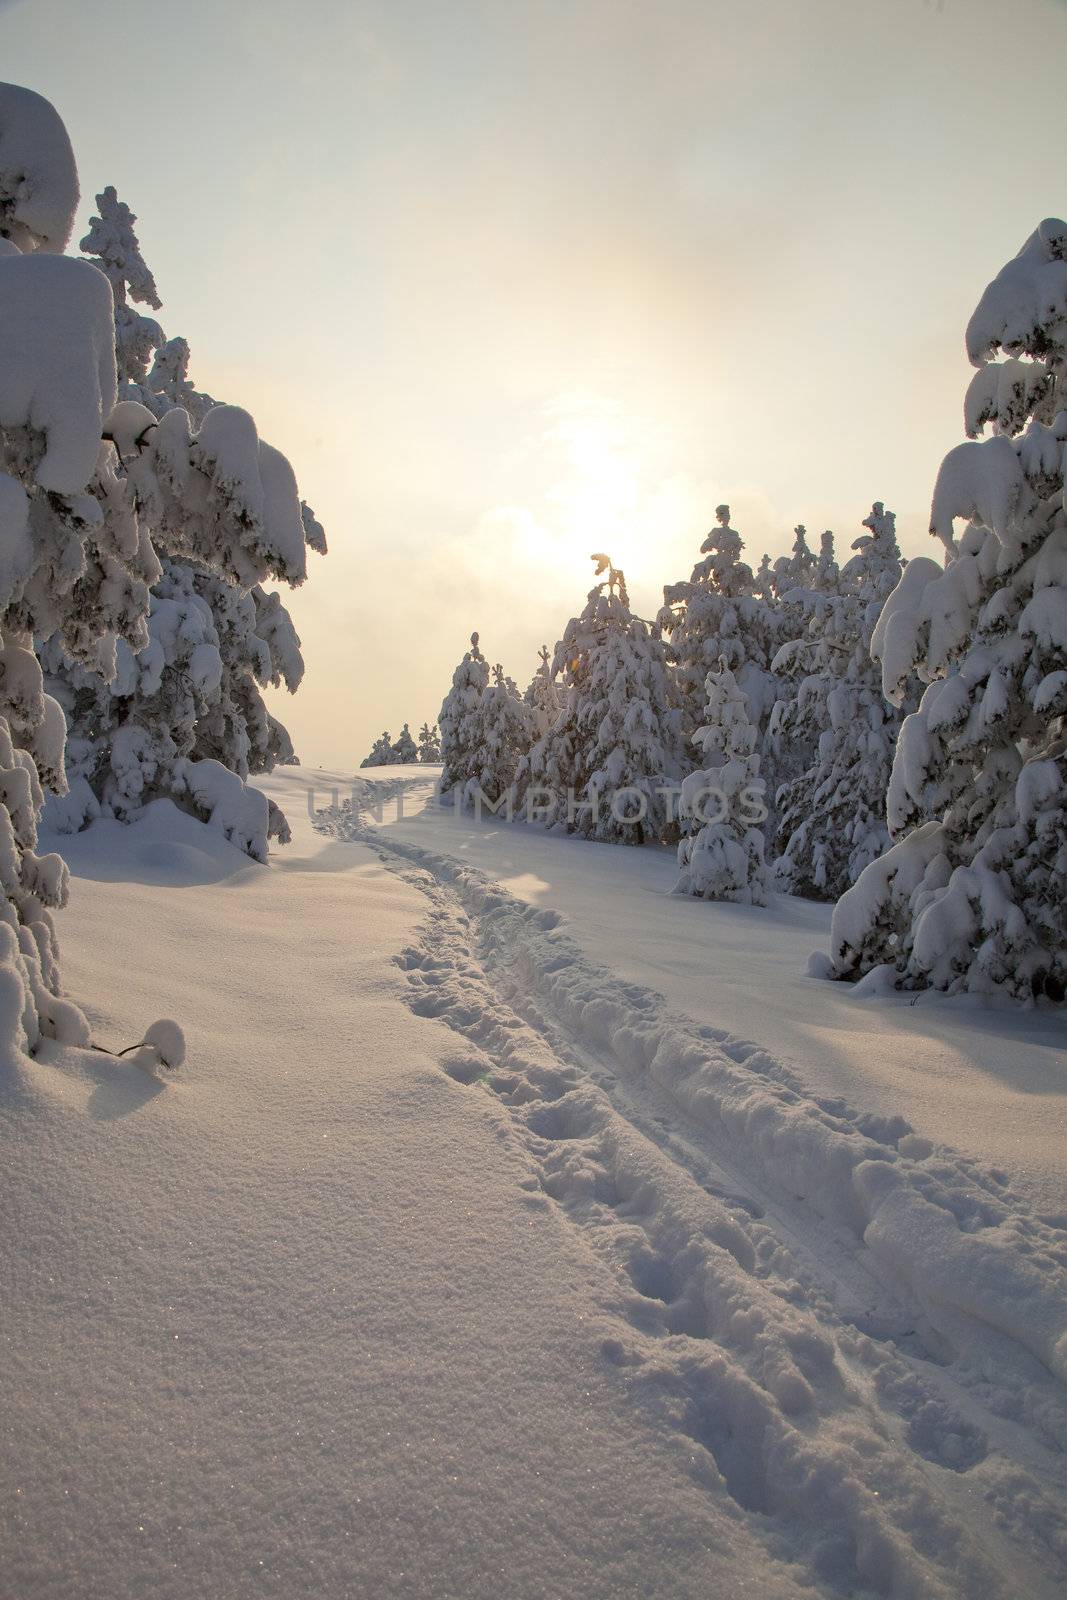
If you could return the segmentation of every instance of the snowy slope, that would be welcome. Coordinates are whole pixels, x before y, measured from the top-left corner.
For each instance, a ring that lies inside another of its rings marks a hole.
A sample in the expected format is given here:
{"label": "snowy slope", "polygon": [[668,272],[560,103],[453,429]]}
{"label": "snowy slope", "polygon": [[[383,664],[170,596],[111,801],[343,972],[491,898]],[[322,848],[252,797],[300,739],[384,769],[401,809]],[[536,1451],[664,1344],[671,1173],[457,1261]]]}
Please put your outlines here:
{"label": "snowy slope", "polygon": [[[75,882],[63,925],[65,978],[74,995],[108,994],[94,1036],[119,1046],[162,1011],[186,1025],[189,1067],[166,1086],[119,1062],[56,1048],[2,1088],[5,1409],[0,1427],[0,1595],[9,1600],[78,1596],[626,1596],[1044,1596],[1062,1592],[1065,1415],[1054,1332],[1067,1269],[1014,1183],[902,1140],[898,1125],[814,1103],[779,1061],[739,1047],[733,1020],[696,1022],[687,994],[716,1012],[715,965],[699,964],[675,993],[626,941],[621,902],[605,901],[600,934],[563,904],[587,852],[624,875],[658,858],[505,830],[510,893],[462,863],[491,867],[471,829],[427,810],[402,825],[338,815],[313,831],[302,790],[332,776],[286,768],[264,785],[289,811],[295,843],[261,868],[164,802],[131,828],[104,824],[63,843]],[[861,1246],[840,1200],[842,1143],[877,1165],[921,1168],[952,1233],[1010,1257],[962,1306],[951,1250],[940,1301],[891,1252],[906,1234],[884,1217],[883,1250]],[[757,1078],[797,1135],[757,1160],[758,1127],[724,1124],[714,1099]],[[796,1192],[805,1137],[812,1158],[827,1157],[825,1202]],[[661,903],[651,881],[626,880],[643,923]],[[1002,1315],[1011,1285],[1028,1295],[1028,1330]],[[385,789],[428,782],[411,769],[369,775]],[[722,1056],[711,1080],[692,1070],[710,1049]],[[647,1052],[656,1033],[682,1057]],[[672,914],[720,910],[673,901]]]}

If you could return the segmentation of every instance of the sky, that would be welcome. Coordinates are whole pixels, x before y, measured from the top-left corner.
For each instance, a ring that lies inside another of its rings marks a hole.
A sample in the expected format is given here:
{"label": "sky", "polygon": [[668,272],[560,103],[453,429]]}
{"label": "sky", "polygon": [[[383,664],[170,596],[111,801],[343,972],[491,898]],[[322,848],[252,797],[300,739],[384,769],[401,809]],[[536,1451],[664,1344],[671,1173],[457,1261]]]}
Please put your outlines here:
{"label": "sky", "polygon": [[287,453],[331,543],[291,601],[308,672],[297,696],[271,695],[306,764],[354,767],[380,731],[433,720],[472,630],[522,687],[591,587],[590,552],[606,549],[626,571],[635,611],[653,617],[664,585],[687,576],[719,502],[728,501],[752,562],[789,549],[794,524],[834,529],[845,552],[875,498],[894,508],[905,554],[936,553],[925,529],[939,460],[962,437],[963,329],[983,287],[1045,215],[1065,212],[1067,7],[1062,0],[283,0],[0,0],[2,75],[52,99],[73,137],[87,222],[94,193],[110,182],[136,213],[143,252],[158,281],[165,332],[189,339],[196,385],[253,413],[262,435]]}

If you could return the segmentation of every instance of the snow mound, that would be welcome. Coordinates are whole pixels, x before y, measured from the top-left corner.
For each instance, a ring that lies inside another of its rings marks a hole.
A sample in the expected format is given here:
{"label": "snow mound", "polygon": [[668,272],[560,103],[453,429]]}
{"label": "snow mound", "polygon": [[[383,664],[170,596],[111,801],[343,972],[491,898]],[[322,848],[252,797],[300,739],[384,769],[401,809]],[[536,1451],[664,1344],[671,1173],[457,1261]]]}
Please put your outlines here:
{"label": "snow mound", "polygon": [[186,1054],[186,1046],[184,1034],[179,1024],[170,1019],[159,1019],[146,1030],[143,1043],[153,1049],[158,1057],[160,1063],[165,1069],[176,1070],[184,1062]]}
{"label": "snow mound", "polygon": [[[133,881],[177,888],[216,883],[260,870],[221,830],[183,810],[168,798],[150,801],[129,824],[107,817],[89,819],[88,827],[78,814],[71,836],[65,836],[65,801],[49,800],[42,819],[41,840],[61,851],[78,877],[99,881]],[[72,788],[71,798],[78,802],[85,798]]]}

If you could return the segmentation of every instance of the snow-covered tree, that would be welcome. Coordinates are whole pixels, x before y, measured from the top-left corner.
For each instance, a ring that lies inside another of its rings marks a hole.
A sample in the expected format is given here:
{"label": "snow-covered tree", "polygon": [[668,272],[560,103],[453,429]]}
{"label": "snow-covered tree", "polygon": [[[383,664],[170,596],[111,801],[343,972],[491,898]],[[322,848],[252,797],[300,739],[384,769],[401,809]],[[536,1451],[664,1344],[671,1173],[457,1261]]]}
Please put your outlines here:
{"label": "snow-covered tree", "polygon": [[764,813],[764,785],[759,775],[758,732],[749,717],[747,702],[725,661],[707,675],[705,720],[694,736],[704,768],[687,776],[682,785],[680,812],[683,835],[678,848],[679,877],[674,892],[712,899],[759,905],[766,904],[767,884],[763,834],[759,825]]}
{"label": "snow-covered tree", "polygon": [[153,352],[164,342],[159,323],[134,311],[130,302],[144,304],[155,310],[162,308],[154,278],[144,261],[133,225],[137,219],[117,196],[115,189],[109,185],[96,198],[98,213],[92,217],[89,232],[79,244],[82,252],[94,259],[112,285],[115,309],[117,369],[120,384],[140,385],[145,382]]}
{"label": "snow-covered tree", "polygon": [[831,593],[836,590],[840,576],[834,548],[834,533],[828,529],[823,532],[821,539],[820,553],[817,559],[813,579],[813,587],[822,592]]}
{"label": "snow-covered tree", "polygon": [[64,789],[64,719],[60,706],[46,692],[33,641],[56,641],[79,667],[107,676],[114,672],[118,648],[141,650],[147,641],[148,586],[160,572],[128,485],[118,474],[115,448],[102,439],[116,396],[112,295],[106,278],[90,264],[63,256],[78,200],[77,174],[66,130],[53,107],[38,95],[12,85],[0,85],[0,779],[0,1049],[7,1067],[20,1051],[33,1051],[42,1035],[87,1044],[90,1030],[82,1012],[59,995],[58,956],[52,912],[66,902],[69,874],[60,856],[35,853],[44,786]]}
{"label": "snow-covered tree", "polygon": [[784,595],[793,589],[812,588],[817,568],[817,561],[807,545],[806,527],[799,523],[794,530],[794,543],[790,556],[780,558],[773,564],[777,594]]}
{"label": "snow-covered tree", "polygon": [[479,634],[471,634],[470,648],[454,673],[451,688],[442,705],[439,718],[442,771],[440,792],[443,796],[459,791],[462,804],[473,797],[482,763],[484,727],[482,701],[489,682],[489,668],[479,646]]}
{"label": "snow-covered tree", "polygon": [[902,572],[893,514],[877,501],[862,526],[868,531],[853,543],[855,554],[839,576],[836,592],[820,600],[804,637],[782,648],[775,666],[787,668],[796,661],[802,674],[788,727],[793,738],[816,745],[812,763],[779,794],[781,854],[775,864],[776,882],[784,891],[835,900],[889,844],[884,802],[902,713],[884,697],[878,663],[871,657],[871,641],[882,607]]}
{"label": "snow-covered tree", "polygon": [[765,552],[761,559],[761,563],[753,578],[753,593],[768,605],[772,603],[776,595],[776,585],[769,554]]}
{"label": "snow-covered tree", "polygon": [[[967,329],[967,351],[976,371],[965,402],[965,427],[972,440],[949,451],[934,487],[931,527],[947,547],[947,567],[911,561],[886,604],[872,640],[890,697],[898,700],[911,670],[927,685],[918,709],[902,725],[889,789],[888,822],[896,842],[839,901],[832,920],[831,959],[835,975],[850,978],[880,967],[882,979],[906,988],[997,991],[1016,998],[1063,997],[1067,984],[1067,519],[1064,503],[1064,458],[1067,441],[1067,223],[1046,219],[987,288]],[[957,541],[955,519],[967,522]]]}
{"label": "snow-covered tree", "polygon": [[[741,559],[742,539],[730,525],[730,506],[721,504],[716,511],[716,525],[700,546],[704,559],[695,565],[689,581],[664,587],[664,604],[656,622],[667,640],[674,692],[681,715],[682,730],[688,740],[703,720],[706,676],[724,658],[746,696],[753,721],[763,727],[774,701],[774,684],[769,669],[776,642],[773,612],[766,599],[756,594],[752,571]],[[688,767],[691,759],[688,751],[684,759]]]}
{"label": "snow-covered tree", "polygon": [[361,763],[361,768],[376,767],[389,765],[393,758],[393,742],[388,731],[384,731],[372,747],[370,752]]}
{"label": "snow-covered tree", "polygon": [[[115,347],[124,395],[107,424],[124,476],[133,489],[140,520],[159,556],[146,646],[135,654],[119,651],[116,673],[89,670],[54,639],[42,651],[49,686],[67,715],[69,797],[49,812],[59,828],[78,828],[102,812],[128,820],[150,799],[164,796],[220,827],[258,859],[266,859],[268,837],[288,838],[286,819],[263,795],[244,791],[245,779],[295,757],[287,730],[267,709],[261,690],[271,684],[295,692],[304,673],[299,638],[280,597],[261,586],[270,577],[298,585],[306,575],[306,547],[325,551],[323,531],[298,495],[291,467],[282,454],[260,440],[250,415],[198,393],[187,379],[188,347],[183,340],[165,341],[159,325],[131,312],[131,299],[159,307],[158,295],[133,230],[134,218],[112,189],[104,189],[83,245],[113,286]],[[232,780],[193,772],[201,761],[228,770]],[[208,790],[226,791],[226,802],[203,800]],[[156,360],[146,377],[147,359],[154,347]]]}
{"label": "snow-covered tree", "polygon": [[564,707],[549,731],[531,748],[519,778],[527,818],[593,838],[632,845],[663,838],[673,824],[672,788],[681,778],[678,715],[671,705],[666,654],[662,641],[630,611],[624,575],[603,555],[594,557],[597,575],[608,573],[590,592],[582,616],[570,620],[554,655],[553,674],[563,674]]}
{"label": "snow-covered tree", "polygon": [[418,758],[418,749],[411,734],[409,724],[404,722],[401,733],[391,749],[390,756],[391,762],[395,764],[414,764]]}
{"label": "snow-covered tree", "polygon": [[777,559],[773,571],[775,601],[772,609],[768,709],[761,726],[762,771],[767,785],[768,810],[767,837],[782,847],[794,824],[783,817],[779,805],[787,806],[790,789],[811,767],[819,734],[826,725],[825,702],[826,674],[814,669],[811,646],[824,634],[822,651],[841,650],[842,609],[835,602],[839,579],[830,530],[824,533],[818,560],[809,551],[803,524],[796,526],[792,555]]}
{"label": "snow-covered tree", "polygon": [[531,714],[512,681],[498,662],[493,668],[490,682],[483,695],[480,708],[481,738],[480,748],[470,756],[478,789],[478,802],[484,800],[494,804],[502,800],[509,802],[506,808],[510,814],[513,789],[519,764],[531,744]]}
{"label": "snow-covered tree", "polygon": [[421,764],[434,765],[440,762],[441,757],[439,732],[436,724],[431,726],[424,722],[419,734],[418,749],[418,760]]}
{"label": "snow-covered tree", "polygon": [[547,645],[543,645],[539,653],[540,664],[525,693],[525,703],[530,709],[532,717],[532,736],[535,740],[544,736],[560,714],[563,702],[552,671],[552,657]]}

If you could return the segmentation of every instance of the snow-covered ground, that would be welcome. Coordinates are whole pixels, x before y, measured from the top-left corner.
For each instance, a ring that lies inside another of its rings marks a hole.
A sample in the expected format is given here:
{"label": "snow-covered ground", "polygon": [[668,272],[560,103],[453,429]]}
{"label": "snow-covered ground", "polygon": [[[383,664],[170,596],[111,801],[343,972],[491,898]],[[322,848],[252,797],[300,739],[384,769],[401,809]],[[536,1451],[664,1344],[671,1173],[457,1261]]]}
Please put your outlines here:
{"label": "snow-covered ground", "polygon": [[[431,791],[426,783],[406,795],[399,825],[394,803],[382,812],[391,834],[455,856],[497,880],[518,898],[562,911],[570,931],[592,958],[627,980],[651,987],[692,1018],[757,1043],[813,1088],[887,1117],[903,1113],[921,1134],[1008,1169],[1039,1210],[1067,1221],[1067,1072],[1062,1019],[1056,1011],[1029,1012],[972,997],[952,999],[930,994],[858,1000],[852,988],[806,977],[808,955],[829,945],[830,906],[778,896],[772,910],[669,896],[677,875],[673,851],[622,849],[559,836],[426,804]],[[315,791],[322,806],[331,798],[324,783]]]}
{"label": "snow-covered ground", "polygon": [[827,926],[821,909],[788,900],[763,911],[667,899],[669,857],[559,840],[431,807],[426,772],[361,773],[358,797],[408,788],[406,821],[336,811],[312,825],[304,792],[350,789],[346,776],[283,768],[263,786],[289,813],[295,841],[261,868],[163,801],[131,828],[107,823],[60,841],[75,880],[62,927],[65,980],[74,997],[107,996],[91,1018],[98,1043],[125,1046],[160,1012],[185,1025],[189,1064],[165,1085],[125,1062],[51,1046],[2,1091],[3,1239],[0,1592],[4,1600],[144,1596],[741,1596],[1051,1597],[1065,1581],[1067,1242],[1061,1158],[1065,1069],[1045,1017],[869,1000],[802,975]]}

